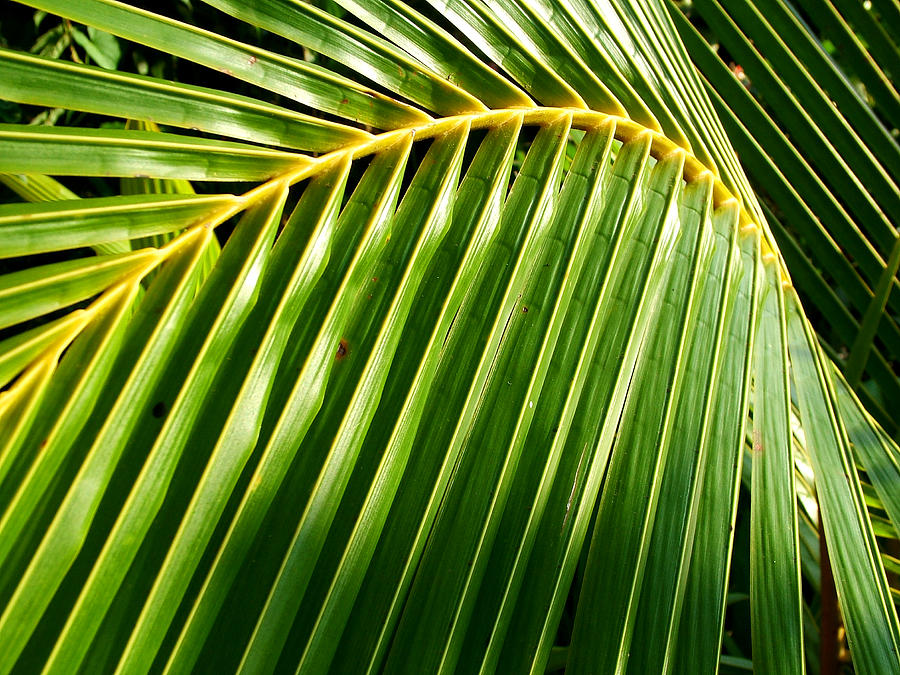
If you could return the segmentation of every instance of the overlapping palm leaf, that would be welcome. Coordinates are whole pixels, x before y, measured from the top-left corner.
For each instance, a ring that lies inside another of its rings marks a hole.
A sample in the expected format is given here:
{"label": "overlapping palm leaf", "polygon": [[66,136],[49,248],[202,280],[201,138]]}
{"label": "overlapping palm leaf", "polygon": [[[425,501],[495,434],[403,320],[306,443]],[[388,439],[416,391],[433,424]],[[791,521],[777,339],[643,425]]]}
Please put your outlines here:
{"label": "overlapping palm leaf", "polygon": [[[691,5],[690,11],[709,25],[707,43],[677,10],[672,13],[679,31],[701,70],[712,101],[749,173],[764,193],[766,214],[800,292],[818,307],[823,316],[819,331],[829,352],[845,363],[847,377],[870,410],[891,433],[897,435],[897,415],[892,403],[900,392],[897,363],[900,347],[896,285],[900,254],[896,226],[900,195],[895,178],[900,170],[900,149],[896,130],[900,121],[900,97],[889,77],[891,64],[897,61],[898,45],[883,33],[895,17],[896,5],[859,11],[856,4],[814,0],[722,4],[715,0],[702,0]],[[866,51],[861,41],[871,39],[871,51]],[[887,13],[881,22],[876,12]],[[865,387],[858,386],[865,373]]]}
{"label": "overlapping palm leaf", "polygon": [[[0,277],[0,599],[0,671],[171,672],[543,672],[550,662],[575,672],[708,672],[718,666],[735,511],[743,472],[750,485],[753,664],[760,672],[797,672],[809,661],[802,579],[819,571],[800,544],[824,530],[855,668],[866,674],[899,669],[900,630],[868,506],[891,528],[899,516],[898,447],[868,413],[821,347],[791,281],[791,256],[782,256],[765,214],[729,140],[734,132],[709,70],[701,77],[679,39],[678,24],[699,63],[704,44],[675,10],[656,2],[585,0],[435,0],[428,5],[390,0],[341,0],[335,14],[298,0],[210,0],[207,4],[317,53],[332,70],[111,0],[32,0],[29,5],[232,75],[275,102],[0,49],[0,98],[137,120],[126,129],[0,126],[0,173],[29,202],[0,206],[0,251],[12,270]],[[847,310],[890,309],[884,322],[844,320],[845,342],[875,330],[881,342],[861,338],[865,370],[878,383],[897,381],[890,368],[894,225],[887,216],[854,230],[865,209],[850,214],[848,240],[814,228],[803,232],[820,268],[817,245],[851,249]],[[889,148],[858,156],[839,148],[863,205],[887,214],[896,195]],[[79,199],[49,176],[122,177],[123,196]],[[814,307],[826,278],[801,272]],[[810,222],[832,222],[809,201]]]}

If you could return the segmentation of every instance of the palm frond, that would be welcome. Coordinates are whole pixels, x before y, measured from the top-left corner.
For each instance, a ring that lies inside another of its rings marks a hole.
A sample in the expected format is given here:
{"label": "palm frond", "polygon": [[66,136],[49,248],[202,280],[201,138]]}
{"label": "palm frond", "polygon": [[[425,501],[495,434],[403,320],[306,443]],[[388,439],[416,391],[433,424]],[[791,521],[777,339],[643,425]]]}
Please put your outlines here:
{"label": "palm frond", "polygon": [[[2,182],[27,201],[0,208],[0,641],[0,671],[539,672],[709,672],[719,667],[790,673],[818,669],[816,615],[827,600],[819,538],[825,537],[855,669],[866,674],[900,669],[900,628],[886,570],[895,573],[900,474],[892,393],[898,386],[897,205],[900,150],[891,132],[894,35],[869,15],[853,14],[856,31],[837,31],[875,102],[869,103],[826,52],[820,35],[787,3],[694,1],[691,23],[676,5],[624,0],[341,0],[329,9],[298,0],[209,0],[207,4],[273,38],[260,46],[115,0],[33,0],[23,3],[228,75],[247,86],[239,95],[206,82],[184,83],[0,49],[0,96],[16,103],[88,112],[81,126],[0,125]],[[749,565],[752,654],[721,654],[733,557]],[[52,177],[120,178],[120,194],[82,197]],[[735,541],[739,505],[749,495],[749,545]],[[740,62],[751,87],[715,53],[714,42]],[[130,119],[125,129],[94,123],[107,117]],[[885,62],[874,65],[856,32]]]}

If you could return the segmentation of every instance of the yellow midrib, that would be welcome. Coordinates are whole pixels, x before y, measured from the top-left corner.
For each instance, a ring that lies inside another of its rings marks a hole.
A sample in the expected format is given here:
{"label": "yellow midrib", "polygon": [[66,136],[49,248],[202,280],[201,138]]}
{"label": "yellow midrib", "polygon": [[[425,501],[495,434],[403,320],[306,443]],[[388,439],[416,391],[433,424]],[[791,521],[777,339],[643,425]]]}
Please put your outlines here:
{"label": "yellow midrib", "polygon": [[[461,124],[468,123],[473,130],[494,127],[520,116],[522,125],[543,125],[557,120],[563,115],[569,115],[572,128],[585,130],[596,128],[602,124],[613,123],[615,138],[625,143],[642,135],[649,136],[651,144],[650,153],[657,161],[676,152],[684,156],[683,178],[689,183],[706,174],[713,180],[713,207],[718,208],[733,200],[739,207],[739,226],[743,234],[759,237],[763,262],[780,263],[780,258],[760,224],[748,210],[742,200],[729,189],[721,179],[716,168],[705,165],[691,153],[663,134],[630,119],[595,111],[578,108],[540,107],[524,107],[488,110],[439,118],[418,126],[406,127],[385,132],[314,158],[313,162],[276,177],[242,196],[251,203],[265,195],[277,184],[292,184],[310,177],[350,155],[352,161],[379,152],[411,134],[418,140],[429,139],[448,132]],[[788,272],[783,264],[779,264],[782,279],[786,287],[790,285]],[[308,156],[304,155],[304,162],[308,161]]]}

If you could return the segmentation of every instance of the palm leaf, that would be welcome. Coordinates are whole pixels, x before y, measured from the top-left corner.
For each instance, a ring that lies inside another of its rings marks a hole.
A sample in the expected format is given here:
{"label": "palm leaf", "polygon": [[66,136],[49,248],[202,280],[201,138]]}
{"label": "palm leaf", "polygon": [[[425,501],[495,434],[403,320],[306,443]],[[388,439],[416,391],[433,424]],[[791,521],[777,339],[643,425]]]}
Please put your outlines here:
{"label": "palm leaf", "polygon": [[[329,9],[297,0],[209,0],[208,5],[277,37],[262,47],[114,0],[32,0],[26,4],[237,78],[242,94],[1,49],[0,96],[19,103],[89,112],[85,126],[0,125],[0,173],[26,202],[0,206],[0,514],[0,671],[505,672],[704,672],[749,667],[764,672],[818,671],[819,609],[828,599],[818,538],[826,538],[854,668],[882,674],[900,669],[900,630],[888,576],[900,512],[894,397],[898,379],[897,210],[893,33],[866,13],[813,30],[790,4],[694,2],[692,22],[673,4],[602,0],[340,1]],[[722,653],[730,568],[748,565],[752,653]],[[50,176],[121,178],[121,195],[81,198]],[[872,95],[869,102],[822,46],[830,30]],[[739,61],[753,87],[716,55],[713,43]],[[749,495],[749,546],[734,536]],[[128,128],[90,126],[93,116],[125,117]]]}

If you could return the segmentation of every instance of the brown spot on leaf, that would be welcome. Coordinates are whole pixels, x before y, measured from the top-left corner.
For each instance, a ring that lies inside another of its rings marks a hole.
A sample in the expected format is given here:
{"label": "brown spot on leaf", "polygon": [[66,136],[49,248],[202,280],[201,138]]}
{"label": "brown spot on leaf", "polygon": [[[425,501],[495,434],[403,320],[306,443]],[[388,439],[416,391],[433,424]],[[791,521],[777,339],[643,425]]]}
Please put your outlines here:
{"label": "brown spot on leaf", "polygon": [[757,454],[763,454],[764,450],[760,432],[758,429],[754,429],[753,434],[753,451]]}
{"label": "brown spot on leaf", "polygon": [[349,346],[346,340],[342,338],[339,343],[335,358],[339,361],[345,358],[349,352]]}

